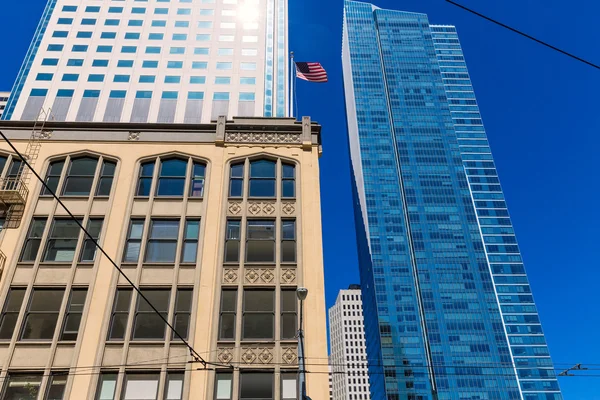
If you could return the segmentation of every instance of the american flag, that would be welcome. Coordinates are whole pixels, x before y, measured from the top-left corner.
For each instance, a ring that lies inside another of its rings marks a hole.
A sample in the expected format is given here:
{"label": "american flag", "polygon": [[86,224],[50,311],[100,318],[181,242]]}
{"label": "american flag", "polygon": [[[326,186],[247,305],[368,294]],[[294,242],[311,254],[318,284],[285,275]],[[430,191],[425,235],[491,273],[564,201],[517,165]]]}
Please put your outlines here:
{"label": "american flag", "polygon": [[301,79],[312,82],[323,83],[328,81],[327,73],[320,63],[316,62],[296,62],[296,76]]}

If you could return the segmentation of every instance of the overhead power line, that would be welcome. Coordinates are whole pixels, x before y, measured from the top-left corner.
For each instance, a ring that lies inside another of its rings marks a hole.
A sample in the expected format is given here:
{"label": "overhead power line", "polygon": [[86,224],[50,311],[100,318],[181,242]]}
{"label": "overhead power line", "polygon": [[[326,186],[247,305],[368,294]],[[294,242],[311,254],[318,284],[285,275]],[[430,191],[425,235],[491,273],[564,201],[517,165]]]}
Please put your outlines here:
{"label": "overhead power line", "polygon": [[565,55],[578,61],[600,70],[600,66],[550,44],[534,37],[517,29],[507,25],[494,19],[458,3],[452,0],[445,0],[446,2],[451,4],[486,20],[511,31],[529,39],[535,42]]}
{"label": "overhead power line", "polygon": [[[72,213],[50,187],[46,183],[41,177],[31,166],[28,161],[16,148],[0,129],[0,134],[2,137],[32,173],[42,184],[48,193],[54,197],[71,218],[80,228],[88,238],[112,264],[138,294],[142,298],[143,298],[152,309],[162,320],[185,346],[189,349],[191,357],[197,362],[201,363],[205,369],[208,363],[202,358],[182,335],[178,332],[149,300],[142,292],[130,279],[100,245],[97,240],[93,237],[76,217]],[[220,364],[214,364],[218,366],[223,366]]]}

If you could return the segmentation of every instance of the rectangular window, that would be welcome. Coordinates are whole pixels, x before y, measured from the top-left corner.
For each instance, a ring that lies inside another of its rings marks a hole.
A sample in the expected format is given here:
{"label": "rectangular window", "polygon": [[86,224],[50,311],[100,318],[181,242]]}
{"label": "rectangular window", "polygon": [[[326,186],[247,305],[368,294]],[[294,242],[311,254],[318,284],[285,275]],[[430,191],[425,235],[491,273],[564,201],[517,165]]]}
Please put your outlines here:
{"label": "rectangular window", "polygon": [[199,21],[198,24],[198,28],[203,29],[212,29],[213,25],[213,22],[211,21]]}
{"label": "rectangular window", "polygon": [[256,83],[256,78],[252,77],[241,77],[240,80],[240,84],[243,85],[255,85]]}
{"label": "rectangular window", "polygon": [[257,372],[240,372],[240,400],[270,400],[274,399],[273,377],[273,373]]}
{"label": "rectangular window", "polygon": [[240,248],[241,220],[228,220],[227,222],[225,244],[225,262],[239,262],[240,254]]}
{"label": "rectangular window", "polygon": [[54,372],[50,374],[48,385],[47,394],[44,400],[62,400],[64,397],[68,376],[66,371],[64,372]]}
{"label": "rectangular window", "polygon": [[160,54],[161,50],[161,47],[159,46],[149,46],[145,48],[145,53],[148,54]]}
{"label": "rectangular window", "polygon": [[105,75],[103,74],[90,74],[88,77],[88,82],[103,82],[105,77]]}
{"label": "rectangular window", "polygon": [[111,191],[116,166],[116,162],[106,161],[106,159],[103,163],[96,192],[96,196],[109,196]]}
{"label": "rectangular window", "polygon": [[143,233],[145,220],[141,219],[132,219],[130,223],[129,231],[127,240],[124,252],[123,262],[137,263],[138,262],[141,246],[141,241]]}
{"label": "rectangular window", "polygon": [[[135,313],[132,337],[133,340],[147,340],[149,339],[164,340],[166,326],[164,322],[145,299],[138,295],[136,311]],[[152,305],[166,318],[168,316],[170,293],[170,289],[142,289],[142,292]]]}
{"label": "rectangular window", "polygon": [[193,61],[192,64],[192,69],[207,69],[208,65],[208,63],[207,62]]}
{"label": "rectangular window", "polygon": [[63,74],[62,79],[63,82],[76,82],[78,79],[79,78],[79,74]]}
{"label": "rectangular window", "polygon": [[172,69],[181,69],[183,66],[183,62],[181,61],[168,61],[167,64],[167,68]]}
{"label": "rectangular window", "polygon": [[174,220],[152,219],[150,230],[145,256],[145,261],[150,262],[171,263],[175,262],[176,251],[179,228],[179,220]]}
{"label": "rectangular window", "polygon": [[176,21],[175,24],[175,28],[188,28],[189,26],[189,21]]}
{"label": "rectangular window", "polygon": [[185,47],[171,47],[170,50],[170,54],[185,54]]}
{"label": "rectangular window", "polygon": [[187,219],[186,224],[182,249],[181,263],[187,263],[194,264],[196,263],[198,246],[199,234],[200,220],[191,220]]}
{"label": "rectangular window", "polygon": [[46,66],[54,66],[58,65],[58,59],[56,58],[44,58],[42,61],[41,65]]}
{"label": "rectangular window", "polygon": [[140,33],[138,32],[127,32],[125,35],[125,39],[130,40],[139,40],[140,38]]}
{"label": "rectangular window", "polygon": [[[93,262],[95,259],[97,247],[93,241],[84,233],[84,243],[81,251],[80,262]],[[103,223],[103,218],[90,218],[88,221],[87,227],[86,229],[93,238],[97,242],[99,241]]]}
{"label": "rectangular window", "polygon": [[275,262],[275,220],[247,220],[247,227],[246,250],[246,262]]}
{"label": "rectangular window", "polygon": [[95,400],[114,400],[115,393],[117,382],[118,375],[115,373],[109,372],[105,372],[101,374],[98,384],[97,392]]}
{"label": "rectangular window", "polygon": [[87,295],[87,289],[77,288],[72,288],[70,297],[66,312],[65,318],[60,340],[69,340],[73,341],[77,339],[78,333]]}
{"label": "rectangular window", "polygon": [[26,340],[51,340],[54,335],[65,290],[63,289],[34,289],[24,318],[23,329],[21,333],[21,339]]}
{"label": "rectangular window", "polygon": [[142,68],[157,68],[158,66],[158,61],[154,61],[145,60],[142,64]]}
{"label": "rectangular window", "polygon": [[113,79],[113,82],[120,83],[128,83],[130,80],[130,75],[115,75]]}
{"label": "rectangular window", "polygon": [[168,83],[173,83],[175,84],[180,83],[181,79],[181,77],[179,76],[165,76],[164,84],[165,83],[170,84]]}
{"label": "rectangular window", "polygon": [[116,37],[116,32],[102,32],[100,38],[103,39],[115,39]]}
{"label": "rectangular window", "polygon": [[297,304],[296,289],[286,289],[281,291],[281,318],[280,322],[281,326],[281,339],[294,339],[297,332]]}
{"label": "rectangular window", "polygon": [[233,374],[224,372],[217,372],[216,377],[215,400],[232,400],[232,392]]}
{"label": "rectangular window", "polygon": [[120,340],[124,339],[127,325],[132,294],[132,289],[126,288],[118,288],[116,292],[111,319],[108,338],[110,340]]}
{"label": "rectangular window", "polygon": [[275,291],[271,290],[244,290],[242,325],[242,339],[274,339],[274,322],[275,318],[274,313],[275,309],[274,304]]}
{"label": "rectangular window", "polygon": [[166,27],[166,20],[153,20],[151,24],[152,27]]}
{"label": "rectangular window", "polygon": [[[189,289],[177,289],[177,294],[173,320],[173,325],[175,329],[184,339],[188,339],[191,314],[192,300],[193,289]],[[172,338],[174,340],[178,339],[173,331]]]}
{"label": "rectangular window", "polygon": [[116,19],[107,19],[106,18],[104,26],[118,26],[120,22],[120,20]]}
{"label": "rectangular window", "polygon": [[39,393],[43,375],[41,374],[12,374],[12,373],[7,376],[8,383],[7,381],[4,392],[3,400],[35,400]]}
{"label": "rectangular window", "polygon": [[79,38],[91,38],[92,36],[92,32],[90,31],[82,31],[78,32],[76,37]]}
{"label": "rectangular window", "polygon": [[206,168],[204,164],[196,162],[194,162],[193,165],[191,184],[190,193],[190,197],[202,197],[203,195],[205,179],[205,170]]}
{"label": "rectangular window", "polygon": [[231,82],[231,78],[229,77],[216,77],[215,80],[215,84],[230,84]]}
{"label": "rectangular window", "polygon": [[210,41],[211,34],[197,34],[196,37],[196,41]]}
{"label": "rectangular window", "polygon": [[134,400],[153,399],[157,399],[160,374],[156,373],[126,373],[123,391],[122,400]]}
{"label": "rectangular window", "polygon": [[237,289],[223,289],[221,299],[220,317],[219,334],[219,340],[235,340],[236,311],[237,309]]}
{"label": "rectangular window", "polygon": [[204,76],[191,76],[190,79],[190,84],[205,84],[206,82],[206,77]]}
{"label": "rectangular window", "polygon": [[216,64],[216,68],[219,70],[228,70],[232,69],[232,63],[230,62],[217,62]]}
{"label": "rectangular window", "polygon": [[129,20],[128,25],[129,26],[143,26],[143,20]]}
{"label": "rectangular window", "polygon": [[297,249],[296,240],[296,220],[288,220],[284,219],[281,223],[282,225],[281,248],[281,262],[296,262],[297,260],[296,253]]}
{"label": "rectangular window", "polygon": [[183,396],[184,372],[167,372],[167,380],[166,395],[165,400],[182,400]]}
{"label": "rectangular window", "polygon": [[239,163],[241,164],[236,164],[231,166],[230,173],[231,174],[230,178],[229,197],[242,197],[243,195],[244,168],[244,163]]}
{"label": "rectangular window", "polygon": [[205,48],[204,47],[200,48],[194,48],[194,54],[197,55],[208,55],[209,53],[209,48]]}
{"label": "rectangular window", "polygon": [[234,49],[232,48],[219,48],[218,51],[218,55],[227,56],[234,55]]}
{"label": "rectangular window", "polygon": [[[107,67],[109,63],[109,60],[97,59],[99,60],[93,60],[92,65],[92,67]],[[81,60],[82,62],[83,65],[83,60]]]}
{"label": "rectangular window", "polygon": [[[80,228],[76,221],[70,219],[55,219],[50,230],[43,259],[44,261],[59,262],[72,262],[74,257],[80,232]],[[76,220],[81,224],[81,219]]]}
{"label": "rectangular window", "polygon": [[250,63],[241,63],[241,70],[256,70],[256,63],[252,62],[248,62]]}
{"label": "rectangular window", "polygon": [[255,56],[258,54],[258,50],[257,49],[253,49],[245,48],[246,49],[242,49],[242,56]]}
{"label": "rectangular window", "polygon": [[[54,31],[52,35],[53,38],[66,38],[68,35],[68,31]],[[79,33],[81,33],[80,31],[77,36],[78,37],[79,37]]]}
{"label": "rectangular window", "polygon": [[139,78],[139,83],[154,83],[155,81],[155,76],[149,75],[141,75]]}
{"label": "rectangular window", "polygon": [[6,300],[1,318],[0,327],[0,339],[5,340],[9,340],[12,338],[13,334],[26,291],[26,288],[10,288]]}
{"label": "rectangular window", "polygon": [[297,373],[281,373],[281,392],[282,400],[293,400],[297,399]]}

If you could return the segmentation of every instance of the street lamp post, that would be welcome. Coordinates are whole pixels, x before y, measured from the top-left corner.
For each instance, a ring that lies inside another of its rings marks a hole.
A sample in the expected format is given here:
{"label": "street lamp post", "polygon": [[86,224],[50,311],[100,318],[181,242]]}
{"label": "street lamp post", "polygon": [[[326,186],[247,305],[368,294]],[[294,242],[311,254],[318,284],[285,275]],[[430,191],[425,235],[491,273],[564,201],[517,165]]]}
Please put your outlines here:
{"label": "street lamp post", "polygon": [[304,344],[303,321],[303,302],[306,298],[308,294],[308,289],[301,287],[296,290],[297,297],[300,302],[300,322],[297,336],[298,336],[299,364],[299,391],[301,395],[300,400],[311,400],[306,394],[306,374],[305,365]]}

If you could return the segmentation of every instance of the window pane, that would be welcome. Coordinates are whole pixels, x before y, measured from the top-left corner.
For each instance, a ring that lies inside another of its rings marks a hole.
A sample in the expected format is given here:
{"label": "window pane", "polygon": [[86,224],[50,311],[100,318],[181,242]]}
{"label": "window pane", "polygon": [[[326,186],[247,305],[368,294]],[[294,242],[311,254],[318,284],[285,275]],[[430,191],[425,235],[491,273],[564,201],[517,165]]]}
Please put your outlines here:
{"label": "window pane", "polygon": [[178,235],[179,227],[179,220],[153,220],[150,235],[150,239],[177,239]]}
{"label": "window pane", "polygon": [[297,400],[297,374],[287,373],[282,375],[282,386],[281,390],[282,392],[282,400]]}
{"label": "window pane", "polygon": [[241,179],[232,179],[230,183],[230,191],[229,196],[232,197],[242,197],[243,193],[243,180]]}
{"label": "window pane", "polygon": [[188,220],[186,226],[185,239],[195,239],[197,240],[199,236],[199,227],[200,221],[196,220]]}
{"label": "window pane", "polygon": [[269,373],[260,373],[244,372],[240,374],[240,399],[250,399],[254,400],[273,399],[273,375]]}
{"label": "window pane", "polygon": [[290,314],[282,314],[281,319],[282,330],[281,331],[282,339],[290,339],[295,337],[297,332],[296,322],[297,318],[296,319],[296,314],[288,313]]}
{"label": "window pane", "polygon": [[128,317],[127,314],[115,314],[113,318],[111,329],[109,336],[110,339],[123,339],[125,335],[127,325],[127,321]]}
{"label": "window pane", "polygon": [[157,196],[183,196],[185,182],[185,178],[165,178],[161,177],[159,180]]}
{"label": "window pane", "polygon": [[275,262],[275,243],[272,241],[255,241],[247,240],[246,258],[248,262]]}
{"label": "window pane", "polygon": [[220,339],[235,339],[235,318],[236,318],[235,314],[223,314],[221,320]]}
{"label": "window pane", "polygon": [[295,176],[295,167],[291,165],[285,164],[283,164],[282,167],[283,172],[282,175],[283,178],[294,178]]}
{"label": "window pane", "polygon": [[281,293],[282,308],[282,312],[296,312],[297,308],[297,302],[296,291],[294,290],[283,290]]}
{"label": "window pane", "polygon": [[40,373],[35,375],[9,375],[8,382],[4,395],[3,400],[36,400],[41,386],[42,375]]}
{"label": "window pane", "polygon": [[96,395],[97,400],[114,400],[115,391],[116,387],[117,375],[110,373],[103,373],[100,378],[97,396]]}
{"label": "window pane", "polygon": [[281,252],[282,262],[295,262],[296,260],[296,242],[294,241],[283,241],[282,244],[281,248]]}
{"label": "window pane", "polygon": [[166,392],[166,396],[165,400],[181,400],[182,398],[183,387],[184,375],[183,373],[168,373],[168,378]]}
{"label": "window pane", "polygon": [[231,400],[233,375],[229,373],[218,373],[216,378],[217,382],[216,389],[216,400]]}
{"label": "window pane", "polygon": [[274,314],[252,313],[244,315],[243,334],[244,339],[272,339],[274,331]]}
{"label": "window pane", "polygon": [[224,311],[228,311],[235,312],[237,307],[237,291],[235,290],[224,290],[222,293],[222,299],[221,310]]}
{"label": "window pane", "polygon": [[[142,290],[142,292],[151,304],[158,310],[162,312],[168,312],[170,294],[170,290],[166,289],[159,290]],[[140,311],[147,311],[155,313],[153,309],[144,298],[138,296],[138,302],[137,309]]]}
{"label": "window pane", "polygon": [[93,177],[75,177],[71,176],[67,178],[64,193],[64,195],[82,196],[89,195],[92,185],[93,181]]}
{"label": "window pane", "polygon": [[285,197],[295,197],[295,181],[291,180],[284,180],[282,183],[282,196]]}
{"label": "window pane", "polygon": [[113,181],[113,177],[101,177],[98,185],[98,189],[96,195],[99,196],[108,196],[110,193]]}
{"label": "window pane", "polygon": [[137,192],[137,196],[149,196],[151,188],[152,182],[152,178],[140,178]]}
{"label": "window pane", "polygon": [[131,222],[131,225],[129,237],[132,239],[141,239],[142,237],[143,232],[144,222],[143,220],[135,220]]}
{"label": "window pane", "polygon": [[64,293],[64,289],[53,290],[43,289],[34,289],[32,298],[31,302],[29,306],[29,311],[54,312],[58,312],[60,308],[63,298]]}
{"label": "window pane", "polygon": [[231,220],[227,222],[227,229],[226,238],[229,240],[239,240],[240,238],[240,227],[241,221]]}
{"label": "window pane", "polygon": [[295,238],[295,221],[291,220],[283,220],[282,223],[282,237],[285,241],[285,239],[290,240],[294,240]]}
{"label": "window pane", "polygon": [[5,312],[19,312],[20,310],[25,293],[26,290],[21,288],[15,289],[11,288],[8,297],[7,302],[5,308]]}
{"label": "window pane", "polygon": [[95,173],[98,160],[90,157],[83,157],[85,158],[80,158],[72,160],[69,171],[69,175],[94,175]]}
{"label": "window pane", "polygon": [[178,176],[181,177],[185,177],[186,173],[187,165],[187,160],[173,159],[169,159],[171,160],[166,160],[162,161],[161,166],[161,171],[160,176],[167,176],[174,177]]}
{"label": "window pane", "polygon": [[49,340],[53,338],[54,333],[58,317],[58,313],[31,313],[26,318],[23,329],[22,338],[25,339],[32,339]]}
{"label": "window pane", "polygon": [[149,241],[147,246],[146,255],[146,262],[175,262],[175,257],[177,242],[161,242]]}
{"label": "window pane", "polygon": [[126,262],[137,262],[138,260],[141,247],[141,243],[139,242],[129,242],[126,246],[124,260]]}
{"label": "window pane", "polygon": [[130,304],[132,291],[128,289],[123,290],[119,289],[117,293],[114,310],[117,311],[128,312]]}
{"label": "window pane", "polygon": [[244,293],[245,296],[244,301],[244,311],[274,311],[274,291],[270,290],[246,290]]}
{"label": "window pane", "polygon": [[239,260],[239,250],[240,242],[238,241],[234,241],[232,242],[228,242],[226,243],[225,254],[225,262],[238,262]]}
{"label": "window pane", "polygon": [[45,400],[63,400],[67,381],[68,376],[66,372],[64,374],[58,373],[53,374],[50,378],[49,386]]}
{"label": "window pane", "polygon": [[191,242],[189,243],[184,243],[183,246],[183,250],[182,261],[180,262],[187,263],[192,263],[196,262],[198,244],[195,242]]}
{"label": "window pane", "polygon": [[275,178],[276,163],[272,161],[264,160],[255,161],[251,162],[250,174],[251,178]]}
{"label": "window pane", "polygon": [[158,389],[159,374],[127,374],[124,391],[124,400],[156,400]]}
{"label": "window pane", "polygon": [[250,191],[249,195],[252,197],[275,197],[275,180],[266,179],[255,180],[257,179],[250,179]]}
{"label": "window pane", "polygon": [[231,177],[239,178],[243,178],[243,176],[244,164],[237,164],[231,166]]}
{"label": "window pane", "polygon": [[140,176],[145,177],[152,177],[153,175],[154,170],[155,162],[149,162],[141,165],[141,167]]}
{"label": "window pane", "polygon": [[[165,335],[165,328],[166,326],[164,322],[158,315],[154,313],[146,313],[137,315],[135,320],[133,336],[134,339],[164,339]],[[166,313],[162,316],[167,317]]]}
{"label": "window pane", "polygon": [[275,240],[275,222],[271,220],[248,220],[248,240]]}

